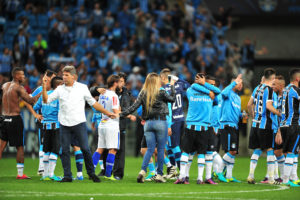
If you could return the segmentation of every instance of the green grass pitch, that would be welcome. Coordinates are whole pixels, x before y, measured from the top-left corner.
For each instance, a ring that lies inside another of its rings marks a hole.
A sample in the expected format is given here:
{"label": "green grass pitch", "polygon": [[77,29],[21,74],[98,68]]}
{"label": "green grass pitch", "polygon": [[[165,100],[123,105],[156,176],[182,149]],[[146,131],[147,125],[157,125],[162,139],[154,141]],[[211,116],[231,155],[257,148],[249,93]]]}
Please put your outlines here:
{"label": "green grass pitch", "polygon": [[[124,180],[112,182],[102,179],[102,183],[94,183],[88,180],[86,173],[84,181],[74,181],[71,183],[60,183],[48,181],[39,181],[40,177],[36,175],[38,164],[38,159],[25,158],[25,173],[33,178],[30,180],[16,180],[16,163],[14,158],[3,158],[0,162],[0,200],[7,200],[18,199],[27,200],[38,199],[36,200],[47,199],[62,200],[69,199],[73,200],[124,199],[136,200],[145,199],[215,199],[227,200],[248,199],[269,199],[273,200],[278,199],[290,199],[288,200],[300,199],[300,188],[289,188],[285,186],[274,186],[261,184],[251,185],[246,183],[249,167],[249,158],[243,158],[237,157],[235,166],[232,174],[243,183],[220,183],[217,185],[196,185],[197,171],[196,159],[195,158],[190,173],[190,185],[177,185],[173,184],[174,180],[170,180],[166,183],[151,183],[137,184],[136,179],[142,162],[141,158],[126,157],[126,167]],[[258,164],[256,172],[256,180],[259,181],[264,177],[266,170],[265,158],[261,158]],[[61,163],[59,159],[56,170],[56,175],[61,176],[62,172]],[[73,157],[72,160],[72,170],[75,175],[76,169]],[[98,165],[96,172],[100,170]]]}

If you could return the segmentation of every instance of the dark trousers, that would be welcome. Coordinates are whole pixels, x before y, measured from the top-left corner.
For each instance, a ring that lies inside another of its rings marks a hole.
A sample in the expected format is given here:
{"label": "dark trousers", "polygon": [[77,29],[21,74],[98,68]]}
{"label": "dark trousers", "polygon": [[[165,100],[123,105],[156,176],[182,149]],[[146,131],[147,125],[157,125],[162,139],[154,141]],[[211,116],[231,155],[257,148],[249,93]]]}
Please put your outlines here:
{"label": "dark trousers", "polygon": [[144,128],[142,124],[141,126],[141,120],[138,118],[137,117],[136,124],[137,124],[136,127],[136,141],[135,156],[137,157],[141,155],[140,151],[141,147],[141,142],[144,135]]}
{"label": "dark trousers", "polygon": [[95,173],[94,170],[93,162],[92,161],[92,157],[90,149],[88,145],[88,138],[86,124],[85,122],[84,122],[77,125],[68,127],[69,126],[64,126],[60,124],[60,140],[62,148],[61,160],[64,171],[64,177],[68,178],[72,178],[71,166],[70,159],[70,148],[72,135],[75,135],[75,137],[78,141],[80,147],[83,154],[84,159],[87,172],[87,174],[91,176]]}
{"label": "dark trousers", "polygon": [[114,167],[113,172],[114,176],[118,176],[118,177],[122,178],[124,177],[125,159],[125,131],[120,131],[120,147],[118,151],[117,152],[115,159]]}

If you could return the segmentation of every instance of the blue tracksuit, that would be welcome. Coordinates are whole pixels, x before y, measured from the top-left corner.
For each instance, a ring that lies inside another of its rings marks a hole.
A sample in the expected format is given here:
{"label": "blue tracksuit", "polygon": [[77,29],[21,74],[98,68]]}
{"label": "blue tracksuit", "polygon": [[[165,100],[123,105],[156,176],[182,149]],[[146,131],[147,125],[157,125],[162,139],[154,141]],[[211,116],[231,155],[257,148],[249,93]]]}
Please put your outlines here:
{"label": "blue tracksuit", "polygon": [[186,119],[187,128],[188,127],[192,125],[208,127],[211,126],[211,113],[213,101],[212,100],[208,95],[210,91],[214,92],[217,96],[220,92],[221,91],[219,89],[207,83],[206,83],[202,86],[203,85],[196,84],[194,83],[187,91],[187,96],[189,103],[188,111]]}
{"label": "blue tracksuit", "polygon": [[215,129],[216,133],[217,131],[220,127],[221,111],[222,102],[222,98],[221,95],[217,95],[214,100],[213,103],[213,105],[211,117],[211,126]]}
{"label": "blue tracksuit", "polygon": [[221,115],[220,123],[221,127],[225,127],[223,126],[228,125],[232,127],[238,128],[238,125],[240,117],[242,116],[241,111],[241,100],[238,94],[232,90],[237,84],[236,82],[232,82],[231,84],[224,89],[221,93],[222,100]]}
{"label": "blue tracksuit", "polygon": [[[59,106],[59,102],[60,101],[56,100],[48,104],[43,103],[42,96],[41,96],[36,103],[33,108],[35,110],[39,110],[41,109],[43,117],[42,123],[57,123],[57,127],[58,125],[58,116]],[[47,94],[50,95],[53,91],[52,89],[51,91],[47,91]]]}

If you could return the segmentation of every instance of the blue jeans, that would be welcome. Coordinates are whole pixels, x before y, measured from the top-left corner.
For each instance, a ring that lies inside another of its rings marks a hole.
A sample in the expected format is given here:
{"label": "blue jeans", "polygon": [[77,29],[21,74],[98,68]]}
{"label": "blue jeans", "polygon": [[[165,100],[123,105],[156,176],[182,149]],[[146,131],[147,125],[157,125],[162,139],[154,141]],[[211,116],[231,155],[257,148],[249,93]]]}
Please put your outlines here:
{"label": "blue jeans", "polygon": [[167,134],[168,130],[167,121],[157,120],[147,120],[144,126],[144,134],[146,139],[147,145],[147,151],[144,157],[142,165],[142,170],[147,171],[147,167],[150,160],[154,152],[156,147],[157,147],[157,152],[158,152],[157,156],[158,166],[157,173],[161,175],[163,175],[164,154],[164,150],[167,140]]}
{"label": "blue jeans", "polygon": [[64,177],[68,178],[72,178],[71,166],[70,159],[70,148],[72,135],[75,135],[75,137],[78,141],[80,147],[83,154],[84,159],[87,172],[87,174],[91,176],[91,175],[95,174],[94,168],[92,160],[92,157],[90,149],[88,145],[88,138],[86,124],[85,122],[84,122],[77,125],[68,127],[69,126],[64,126],[60,123],[60,141],[62,148],[61,160],[64,171]]}

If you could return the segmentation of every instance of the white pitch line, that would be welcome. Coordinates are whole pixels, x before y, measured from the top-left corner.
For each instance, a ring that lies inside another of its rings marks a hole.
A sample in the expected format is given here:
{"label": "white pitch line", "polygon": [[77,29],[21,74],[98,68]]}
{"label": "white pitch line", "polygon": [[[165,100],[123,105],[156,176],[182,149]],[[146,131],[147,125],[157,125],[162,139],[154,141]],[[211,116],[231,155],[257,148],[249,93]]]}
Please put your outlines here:
{"label": "white pitch line", "polygon": [[[250,198],[252,199],[236,198],[232,198],[214,197],[208,197],[202,196],[198,197],[192,196],[193,197],[183,196],[163,196],[165,195],[158,197],[159,198],[168,198],[172,199],[176,198],[185,199],[209,199],[226,200],[257,200],[259,199]],[[54,197],[58,196],[53,194],[49,195],[33,194],[3,194],[5,195],[1,195],[1,197],[8,197],[6,198],[13,197],[32,197]],[[150,198],[154,198],[151,194],[151,196],[144,195],[142,195],[138,197]],[[269,199],[264,199],[267,200]],[[104,194],[103,196],[105,196]]]}
{"label": "white pitch line", "polygon": [[[124,197],[128,196],[137,197],[157,197],[158,195],[162,197],[170,198],[179,197],[175,195],[192,195],[211,194],[227,194],[232,193],[233,191],[223,191],[201,192],[193,192],[171,193],[125,193],[115,194],[93,193],[77,193],[55,192],[48,192],[22,191],[10,191],[0,190],[1,196],[9,197],[22,196],[75,196],[105,196]],[[290,188],[286,186],[277,186],[277,188],[273,189],[251,190],[245,190],[235,191],[233,192],[235,193],[255,193],[266,192],[277,191],[286,190]],[[187,196],[183,196],[180,198],[187,199],[192,198]],[[9,193],[7,192],[13,192],[13,194],[6,194],[4,193]],[[196,197],[191,197],[194,198],[198,198]],[[232,199],[234,198],[229,198]],[[235,199],[238,200],[240,199]]]}

